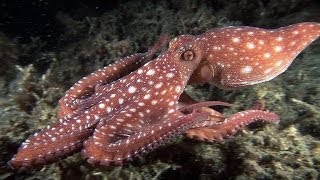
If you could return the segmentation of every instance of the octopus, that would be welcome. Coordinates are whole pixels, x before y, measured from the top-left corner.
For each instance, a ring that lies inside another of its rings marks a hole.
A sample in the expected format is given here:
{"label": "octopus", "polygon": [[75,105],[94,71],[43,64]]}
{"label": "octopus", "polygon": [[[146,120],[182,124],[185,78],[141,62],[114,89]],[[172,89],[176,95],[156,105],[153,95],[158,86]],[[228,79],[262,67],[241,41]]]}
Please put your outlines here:
{"label": "octopus", "polygon": [[83,78],[79,81],[66,92],[65,96],[60,99],[58,117],[56,122],[31,136],[23,142],[17,153],[8,163],[13,168],[21,171],[51,163],[80,151],[85,159],[92,165],[121,165],[125,162],[149,152],[179,135],[184,134],[190,138],[205,141],[220,141],[236,133],[240,128],[258,120],[270,122],[278,122],[280,116],[261,107],[257,107],[236,113],[227,117],[208,107],[217,105],[230,106],[230,104],[218,101],[197,102],[190,99],[183,91],[187,84],[194,84],[211,83],[223,89],[235,89],[271,80],[286,70],[299,53],[320,36],[320,24],[313,22],[305,22],[275,29],[265,29],[245,26],[217,28],[198,35],[182,35],[175,38],[170,42],[167,50],[154,58],[155,54],[167,43],[164,37],[147,52],[131,55],[120,60]]}

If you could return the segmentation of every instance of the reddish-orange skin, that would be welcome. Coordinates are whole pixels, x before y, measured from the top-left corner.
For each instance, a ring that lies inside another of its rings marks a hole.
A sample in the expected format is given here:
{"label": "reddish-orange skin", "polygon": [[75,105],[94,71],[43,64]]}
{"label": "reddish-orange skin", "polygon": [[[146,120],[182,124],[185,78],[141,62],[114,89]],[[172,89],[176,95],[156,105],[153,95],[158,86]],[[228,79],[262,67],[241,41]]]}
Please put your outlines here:
{"label": "reddish-orange skin", "polygon": [[246,86],[270,80],[286,70],[289,65],[299,53],[320,35],[320,23],[301,23],[273,30],[249,27],[235,27],[217,28],[197,36],[189,35],[183,35],[171,40],[168,50],[152,60],[152,56],[163,46],[163,40],[146,53],[133,55],[122,59],[115,63],[95,72],[76,83],[59,102],[60,107],[57,122],[28,138],[22,145],[9,163],[11,167],[21,170],[48,164],[82,149],[82,153],[89,163],[102,165],[119,164],[139,154],[146,153],[181,133],[186,133],[187,137],[210,141],[221,140],[235,133],[239,128],[257,120],[264,120],[270,122],[277,122],[279,118],[275,113],[261,110],[249,110],[237,113],[229,117],[225,118],[220,114],[205,107],[213,105],[229,105],[221,102],[212,102],[198,103],[182,108],[178,106],[178,101],[187,83],[202,83],[209,82],[226,89]]}

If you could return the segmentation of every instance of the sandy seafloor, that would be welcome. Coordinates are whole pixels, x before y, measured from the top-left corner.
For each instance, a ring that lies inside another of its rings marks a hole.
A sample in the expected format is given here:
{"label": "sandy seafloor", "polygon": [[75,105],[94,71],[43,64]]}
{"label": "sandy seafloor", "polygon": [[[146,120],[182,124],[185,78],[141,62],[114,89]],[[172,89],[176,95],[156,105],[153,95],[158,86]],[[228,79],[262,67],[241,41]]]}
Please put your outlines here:
{"label": "sandy seafloor", "polygon": [[275,124],[255,123],[224,142],[206,143],[193,141],[180,137],[140,159],[119,167],[93,167],[80,157],[79,153],[38,170],[18,173],[10,169],[6,163],[16,152],[21,143],[30,135],[56,121],[57,103],[67,89],[82,77],[122,57],[138,52],[144,52],[163,34],[168,34],[171,38],[185,33],[199,34],[213,28],[231,25],[245,25],[269,28],[274,28],[304,21],[313,21],[320,22],[320,4],[315,0],[290,0],[286,1],[270,0],[249,1],[245,0],[232,0],[198,1],[194,0],[178,1],[144,0],[120,1],[45,1],[47,0],[17,2],[6,0],[1,2],[0,13],[0,162],[0,179],[320,179],[320,40],[316,41],[300,54],[286,72],[271,81],[235,91],[224,91],[210,85],[187,87],[186,90],[194,97],[200,100],[219,100],[234,103],[230,109],[222,109],[226,115],[248,108],[256,99],[263,99],[266,103],[266,108],[281,115],[281,123]]}

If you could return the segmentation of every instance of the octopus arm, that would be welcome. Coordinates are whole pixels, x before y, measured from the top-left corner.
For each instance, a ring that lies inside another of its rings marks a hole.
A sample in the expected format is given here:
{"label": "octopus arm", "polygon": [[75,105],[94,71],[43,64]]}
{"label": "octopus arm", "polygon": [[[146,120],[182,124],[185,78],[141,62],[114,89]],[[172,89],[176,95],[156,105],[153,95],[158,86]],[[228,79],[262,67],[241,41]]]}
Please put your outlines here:
{"label": "octopus arm", "polygon": [[241,128],[253,122],[258,121],[263,121],[267,122],[274,123],[279,121],[279,116],[273,112],[258,110],[245,110],[247,111],[242,111],[234,114],[226,118],[223,122],[211,121],[207,121],[197,124],[192,128],[186,131],[186,135],[188,138],[195,139],[202,141],[223,141],[223,139],[227,138],[233,135]]}
{"label": "octopus arm", "polygon": [[12,168],[22,171],[36,167],[40,167],[46,164],[49,164],[61,158],[63,158],[76,152],[83,148],[83,141],[92,135],[94,129],[85,125],[79,124],[71,125],[67,123],[71,121],[66,121],[62,123],[57,123],[44,129],[37,133],[31,136],[22,144],[17,153],[8,163]]}
{"label": "octopus arm", "polygon": [[80,99],[85,99],[94,93],[97,85],[108,84],[118,79],[123,77],[136,70],[146,63],[150,61],[156,53],[160,51],[162,47],[166,44],[167,40],[167,36],[163,36],[145,53],[139,53],[123,58],[108,66],[98,70],[83,78],[73,85],[59,101],[59,105],[58,118],[62,118],[71,113],[75,110],[81,108],[83,109],[86,104],[81,103]]}
{"label": "octopus arm", "polygon": [[[183,133],[187,129],[193,126],[197,123],[204,121],[208,119],[208,114],[199,111],[195,111],[187,115],[182,114],[177,109],[177,112],[173,113],[166,119],[160,122],[149,125],[144,127],[138,131],[133,133],[122,139],[108,144],[104,144],[101,146],[97,146],[92,138],[86,142],[83,152],[84,157],[88,158],[88,162],[92,164],[111,165],[120,165],[124,162],[122,161],[131,160],[133,156],[138,156],[142,154],[147,153],[158,147],[160,145]],[[99,135],[97,135],[100,139]]]}

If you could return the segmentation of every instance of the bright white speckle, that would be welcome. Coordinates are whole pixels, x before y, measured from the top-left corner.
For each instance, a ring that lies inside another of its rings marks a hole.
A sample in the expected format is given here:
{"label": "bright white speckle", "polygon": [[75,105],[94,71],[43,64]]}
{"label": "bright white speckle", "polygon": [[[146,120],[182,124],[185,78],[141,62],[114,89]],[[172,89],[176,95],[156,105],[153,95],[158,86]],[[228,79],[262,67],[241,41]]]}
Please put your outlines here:
{"label": "bright white speckle", "polygon": [[155,82],[151,80],[147,83],[150,85],[153,85],[154,83]]}
{"label": "bright white speckle", "polygon": [[136,92],[136,87],[132,86],[131,86],[128,88],[128,92],[131,94],[135,92]]}
{"label": "bright white speckle", "polygon": [[270,53],[264,53],[264,58],[270,58],[271,57]]}
{"label": "bright white speckle", "polygon": [[146,74],[146,75],[151,76],[155,74],[155,70],[153,69],[151,69],[147,71]]}
{"label": "bright white speckle", "polygon": [[162,91],[161,94],[162,95],[166,94],[167,90],[166,89]]}
{"label": "bright white speckle", "polygon": [[150,99],[151,95],[150,94],[146,94],[143,98],[147,100],[148,99]]}
{"label": "bright white speckle", "polygon": [[105,104],[103,103],[101,103],[97,106],[101,109],[104,109],[105,108]]}
{"label": "bright white speckle", "polygon": [[234,38],[232,38],[232,42],[236,43],[240,41],[240,38],[236,37]]}
{"label": "bright white speckle", "polygon": [[112,111],[111,107],[108,106],[106,109],[107,113],[110,113]]}
{"label": "bright white speckle", "polygon": [[163,83],[161,82],[157,84],[156,83],[155,88],[157,88],[158,89],[162,87]]}
{"label": "bright white speckle", "polygon": [[168,73],[167,72],[166,77],[171,78],[175,75],[172,73]]}
{"label": "bright white speckle", "polygon": [[275,52],[281,52],[282,50],[282,46],[276,46],[274,49]]}
{"label": "bright white speckle", "polygon": [[213,49],[216,50],[221,50],[221,47],[219,46],[214,46]]}
{"label": "bright white speckle", "polygon": [[175,102],[174,101],[170,101],[168,105],[170,106],[174,105]]}
{"label": "bright white speckle", "polygon": [[258,42],[260,45],[264,45],[264,41],[263,40],[259,40]]}
{"label": "bright white speckle", "polygon": [[243,66],[245,67],[241,68],[240,72],[243,74],[247,74],[252,72],[252,67],[250,66]]}
{"label": "bright white speckle", "polygon": [[124,100],[123,98],[119,98],[118,100],[119,104],[123,104]]}
{"label": "bright white speckle", "polygon": [[130,140],[128,138],[126,141],[126,144],[129,144],[130,142]]}
{"label": "bright white speckle", "polygon": [[178,85],[177,87],[176,85],[175,91],[178,93],[182,92],[181,91],[181,87]]}
{"label": "bright white speckle", "polygon": [[56,137],[53,137],[52,136],[51,141],[55,142],[53,141],[56,141]]}
{"label": "bright white speckle", "polygon": [[132,117],[132,115],[128,113],[124,114],[128,117]]}
{"label": "bright white speckle", "polygon": [[138,114],[140,117],[144,117],[144,114],[142,112],[138,112]]}
{"label": "bright white speckle", "polygon": [[246,42],[246,47],[249,49],[254,49],[255,47],[255,46],[252,42],[248,42],[247,44]]}
{"label": "bright white speckle", "polygon": [[271,68],[269,68],[265,70],[264,73],[264,74],[268,74],[274,69]]}
{"label": "bright white speckle", "polygon": [[284,62],[281,60],[280,60],[276,62],[275,65],[277,67],[282,66],[280,65]]}
{"label": "bright white speckle", "polygon": [[158,101],[156,100],[152,100],[151,103],[152,105],[156,105]]}
{"label": "bright white speckle", "polygon": [[119,122],[124,122],[124,119],[119,118],[115,119]]}
{"label": "bright white speckle", "polygon": [[275,39],[280,42],[281,41],[283,40],[283,37],[280,36]]}

